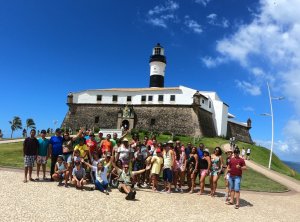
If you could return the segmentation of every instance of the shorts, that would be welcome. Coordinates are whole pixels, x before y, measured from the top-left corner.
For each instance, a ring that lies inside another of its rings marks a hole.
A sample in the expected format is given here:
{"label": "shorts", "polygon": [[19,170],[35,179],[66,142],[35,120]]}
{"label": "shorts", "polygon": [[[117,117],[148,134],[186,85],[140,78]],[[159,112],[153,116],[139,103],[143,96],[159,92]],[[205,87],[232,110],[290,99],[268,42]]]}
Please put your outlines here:
{"label": "shorts", "polygon": [[28,156],[30,155],[25,155],[24,158],[24,166],[27,167],[34,167],[35,156],[30,156],[32,155]]}
{"label": "shorts", "polygon": [[71,153],[69,154],[63,154],[64,161],[67,163],[72,163],[72,154]]}
{"label": "shorts", "polygon": [[137,171],[141,170],[145,168],[144,164],[139,162],[136,162],[134,165],[134,166],[133,170],[136,171]]}
{"label": "shorts", "polygon": [[60,179],[64,179],[65,175],[63,172],[62,174],[58,174],[59,178]]}
{"label": "shorts", "polygon": [[206,176],[208,171],[207,169],[200,169],[199,175],[202,176]]}
{"label": "shorts", "polygon": [[122,184],[123,186],[123,184],[127,186],[130,186],[130,184],[119,183],[118,188],[118,190],[122,193],[126,193],[124,189],[123,188]]}
{"label": "shorts", "polygon": [[230,190],[234,190],[235,192],[239,192],[240,190],[241,176],[229,176],[229,186]]}
{"label": "shorts", "polygon": [[36,164],[41,164],[45,165],[47,162],[47,156],[37,156],[36,162],[38,163]]}
{"label": "shorts", "polygon": [[163,180],[168,182],[171,183],[172,183],[173,179],[173,177],[172,170],[169,168],[165,169],[163,171]]}
{"label": "shorts", "polygon": [[212,171],[210,172],[210,176],[218,176],[219,171],[218,170],[216,171]]}

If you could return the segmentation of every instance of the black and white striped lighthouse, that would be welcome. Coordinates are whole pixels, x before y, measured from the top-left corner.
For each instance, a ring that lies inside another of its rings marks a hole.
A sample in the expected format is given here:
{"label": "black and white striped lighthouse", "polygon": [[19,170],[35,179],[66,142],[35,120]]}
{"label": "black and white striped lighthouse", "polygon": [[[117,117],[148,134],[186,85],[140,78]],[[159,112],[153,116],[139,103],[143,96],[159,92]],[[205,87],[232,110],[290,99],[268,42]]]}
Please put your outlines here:
{"label": "black and white striped lighthouse", "polygon": [[150,87],[164,87],[164,79],[166,63],[166,58],[164,55],[164,49],[158,42],[157,44],[153,49],[152,55],[150,57],[150,62],[149,60],[150,66]]}

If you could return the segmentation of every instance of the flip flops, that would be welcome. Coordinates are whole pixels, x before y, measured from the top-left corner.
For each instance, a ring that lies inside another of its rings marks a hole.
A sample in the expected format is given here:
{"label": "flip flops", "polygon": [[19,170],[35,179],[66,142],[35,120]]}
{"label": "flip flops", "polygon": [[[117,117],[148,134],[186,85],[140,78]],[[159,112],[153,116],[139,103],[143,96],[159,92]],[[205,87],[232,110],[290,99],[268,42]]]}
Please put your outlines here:
{"label": "flip flops", "polygon": [[235,205],[235,209],[239,209],[239,205]]}
{"label": "flip flops", "polygon": [[224,204],[229,205],[233,205],[233,203],[231,202],[227,202]]}

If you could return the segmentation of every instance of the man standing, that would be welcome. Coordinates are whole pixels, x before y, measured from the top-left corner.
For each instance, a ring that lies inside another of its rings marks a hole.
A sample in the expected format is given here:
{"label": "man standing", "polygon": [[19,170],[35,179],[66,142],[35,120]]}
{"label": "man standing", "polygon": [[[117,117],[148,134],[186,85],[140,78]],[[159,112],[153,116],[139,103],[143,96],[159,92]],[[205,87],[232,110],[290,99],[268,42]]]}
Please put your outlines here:
{"label": "man standing", "polygon": [[46,130],[41,130],[41,138],[38,139],[39,144],[37,160],[37,176],[36,180],[40,180],[39,179],[40,166],[42,165],[43,173],[43,180],[47,179],[46,178],[46,174],[45,176],[46,170],[46,164],[48,159],[49,153],[49,139],[46,138]]}
{"label": "man standing", "polygon": [[230,201],[226,202],[227,205],[233,205],[234,203],[234,196],[236,199],[235,209],[238,209],[240,204],[240,186],[242,175],[242,171],[247,169],[244,159],[240,158],[240,150],[237,148],[235,148],[234,153],[234,157],[231,158],[227,168],[227,172],[230,174],[229,179],[230,197]]}
{"label": "man standing", "polygon": [[49,148],[50,148],[50,152],[49,152],[51,156],[51,168],[50,173],[51,177],[51,181],[54,181],[52,177],[52,176],[54,173],[54,168],[57,161],[57,158],[58,156],[63,154],[62,143],[63,145],[63,138],[61,135],[62,132],[61,129],[57,128],[55,132],[55,135],[51,137],[49,143],[50,143]]}
{"label": "man standing", "polygon": [[248,148],[246,153],[247,157],[246,155],[246,160],[250,160],[251,149],[249,148]]}
{"label": "man standing", "polygon": [[35,136],[36,134],[36,130],[34,129],[33,128],[30,132],[30,137],[26,138],[23,144],[23,154],[24,158],[25,174],[24,181],[22,182],[26,183],[27,181],[27,176],[29,170],[29,179],[30,181],[34,181],[32,178],[32,169],[34,165],[34,161],[35,161],[39,145],[38,141]]}
{"label": "man standing", "polygon": [[201,143],[199,145],[199,149],[198,147],[197,152],[199,159],[201,159],[204,155],[203,151],[204,149],[204,145],[205,144]]}
{"label": "man standing", "polygon": [[169,141],[163,151],[163,175],[164,185],[165,189],[161,191],[163,192],[167,191],[168,194],[172,193],[171,192],[171,186],[173,179],[173,172],[172,172],[175,165],[175,156],[173,150],[171,149],[173,146],[173,141]]}

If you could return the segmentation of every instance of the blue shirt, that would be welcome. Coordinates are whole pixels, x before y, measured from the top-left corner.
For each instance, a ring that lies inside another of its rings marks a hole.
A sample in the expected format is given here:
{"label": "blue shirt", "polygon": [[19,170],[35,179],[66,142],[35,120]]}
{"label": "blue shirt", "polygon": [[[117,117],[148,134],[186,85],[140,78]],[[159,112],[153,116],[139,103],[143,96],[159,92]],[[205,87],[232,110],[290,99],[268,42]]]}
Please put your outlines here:
{"label": "blue shirt", "polygon": [[38,153],[39,156],[46,156],[48,155],[49,139],[45,138],[46,139],[39,138],[38,140],[39,144]]}
{"label": "blue shirt", "polygon": [[63,152],[62,151],[63,137],[53,136],[50,139],[50,144],[52,144],[52,155],[55,156],[62,155]]}
{"label": "blue shirt", "polygon": [[203,151],[199,148],[197,148],[197,153],[199,158],[202,158],[204,155]]}

